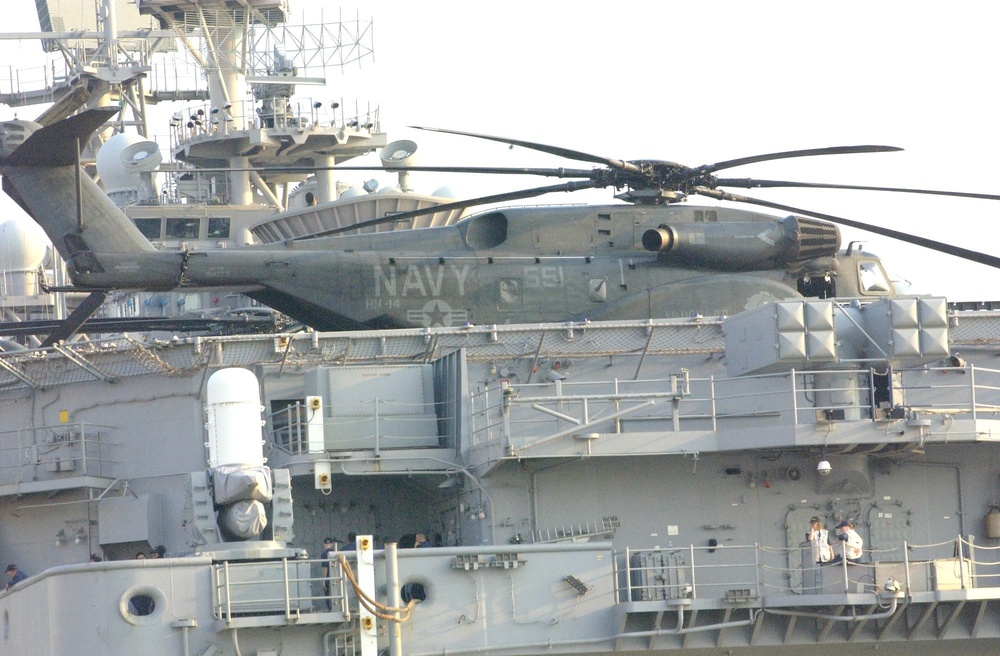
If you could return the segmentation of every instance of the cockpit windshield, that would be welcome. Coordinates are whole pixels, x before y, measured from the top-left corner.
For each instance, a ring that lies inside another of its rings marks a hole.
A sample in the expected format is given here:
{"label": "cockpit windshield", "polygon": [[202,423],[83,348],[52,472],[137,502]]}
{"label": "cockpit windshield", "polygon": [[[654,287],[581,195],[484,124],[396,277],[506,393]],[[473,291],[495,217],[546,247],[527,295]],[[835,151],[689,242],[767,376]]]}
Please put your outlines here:
{"label": "cockpit windshield", "polygon": [[882,295],[891,293],[892,288],[886,275],[880,263],[876,260],[871,260],[867,261],[859,261],[858,266],[860,289],[863,294],[874,295]]}

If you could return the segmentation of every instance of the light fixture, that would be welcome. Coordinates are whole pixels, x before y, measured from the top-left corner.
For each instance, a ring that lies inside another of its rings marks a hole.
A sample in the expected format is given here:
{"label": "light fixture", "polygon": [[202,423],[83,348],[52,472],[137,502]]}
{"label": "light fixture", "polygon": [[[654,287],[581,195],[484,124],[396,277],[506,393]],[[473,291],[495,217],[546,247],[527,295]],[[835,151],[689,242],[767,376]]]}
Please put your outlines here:
{"label": "light fixture", "polygon": [[313,104],[314,109],[318,109],[322,107],[322,103],[318,101]]}
{"label": "light fixture", "polygon": [[60,546],[66,544],[69,540],[69,536],[64,529],[60,529],[57,533],[55,542],[56,546]]}

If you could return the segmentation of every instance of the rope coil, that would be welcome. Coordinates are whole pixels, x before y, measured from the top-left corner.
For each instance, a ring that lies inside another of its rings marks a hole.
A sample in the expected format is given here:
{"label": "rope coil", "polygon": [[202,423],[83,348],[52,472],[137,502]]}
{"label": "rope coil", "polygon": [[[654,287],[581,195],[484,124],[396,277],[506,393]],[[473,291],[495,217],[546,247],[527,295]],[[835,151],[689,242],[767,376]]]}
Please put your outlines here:
{"label": "rope coil", "polygon": [[352,569],[344,554],[338,554],[338,560],[347,578],[358,597],[360,604],[373,615],[381,619],[403,623],[410,619],[412,609],[420,600],[412,598],[405,607],[393,607],[382,604],[368,595],[357,582]]}

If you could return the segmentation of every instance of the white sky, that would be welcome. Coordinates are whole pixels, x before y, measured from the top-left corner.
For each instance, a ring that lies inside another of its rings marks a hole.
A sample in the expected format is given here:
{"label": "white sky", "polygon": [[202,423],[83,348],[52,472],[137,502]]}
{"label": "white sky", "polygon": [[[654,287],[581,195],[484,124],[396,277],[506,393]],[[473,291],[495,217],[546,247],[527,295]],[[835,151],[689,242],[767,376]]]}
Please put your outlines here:
{"label": "white sky", "polygon": [[[883,2],[617,1],[402,2],[369,0],[340,6],[344,15],[374,18],[374,59],[327,76],[331,97],[356,98],[379,106],[383,129],[392,139],[409,138],[420,143],[421,165],[592,167],[517,147],[407,129],[411,125],[434,126],[535,141],[621,159],[663,159],[694,165],[767,152],[838,145],[881,144],[904,147],[906,152],[795,159],[727,170],[720,175],[1000,193],[998,115],[996,25],[1000,23],[1000,4],[965,1],[942,3]],[[1000,256],[1000,202],[852,191],[733,189],[737,193],[903,230]],[[889,271],[913,283],[914,292],[946,295],[951,300],[1000,300],[1000,271],[851,229],[842,229],[844,240],[863,239],[868,250],[881,254]],[[412,174],[414,187],[429,193],[446,182],[462,197],[557,183],[556,179]],[[545,196],[540,202],[613,202],[611,189]],[[326,16],[338,16],[337,5],[316,0],[290,0],[294,12],[326,6]],[[34,19],[32,0],[7,0],[19,4]],[[320,97],[324,90],[300,87],[300,94]],[[712,204],[716,201],[692,198],[689,203]],[[356,163],[378,163],[374,155]],[[393,176],[377,175],[386,185]]]}

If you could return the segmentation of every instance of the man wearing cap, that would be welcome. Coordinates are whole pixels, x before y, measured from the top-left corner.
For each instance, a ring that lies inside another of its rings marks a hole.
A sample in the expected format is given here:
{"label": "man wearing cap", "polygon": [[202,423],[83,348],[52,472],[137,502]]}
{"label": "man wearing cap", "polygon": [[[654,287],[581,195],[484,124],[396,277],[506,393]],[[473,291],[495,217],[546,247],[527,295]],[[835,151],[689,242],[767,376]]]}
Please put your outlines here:
{"label": "man wearing cap", "polygon": [[[837,527],[837,535],[843,546],[843,557],[847,560],[848,564],[859,562],[862,556],[863,541],[861,537],[854,529],[853,523],[848,520],[844,520],[839,523]],[[841,562],[841,555],[838,554],[831,562]]]}
{"label": "man wearing cap", "polygon": [[23,572],[19,570],[15,564],[9,564],[6,569],[6,573],[9,579],[8,583],[6,585],[5,590],[10,590],[18,583],[26,579],[27,575]]}
{"label": "man wearing cap", "polygon": [[810,520],[810,525],[809,530],[806,534],[806,540],[812,544],[813,557],[815,563],[825,563],[830,561],[833,556],[832,549],[828,539],[828,531],[823,527],[819,517],[814,515]]}

